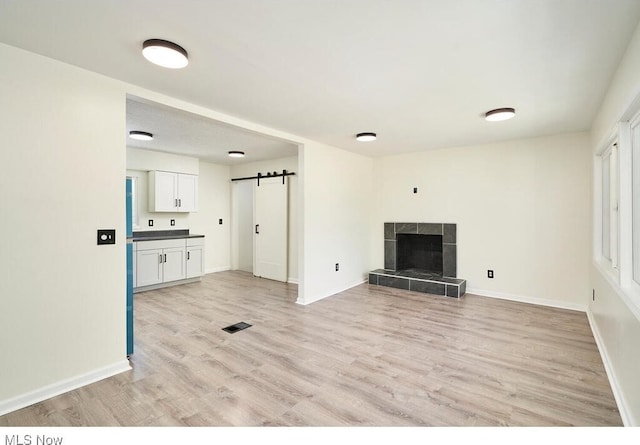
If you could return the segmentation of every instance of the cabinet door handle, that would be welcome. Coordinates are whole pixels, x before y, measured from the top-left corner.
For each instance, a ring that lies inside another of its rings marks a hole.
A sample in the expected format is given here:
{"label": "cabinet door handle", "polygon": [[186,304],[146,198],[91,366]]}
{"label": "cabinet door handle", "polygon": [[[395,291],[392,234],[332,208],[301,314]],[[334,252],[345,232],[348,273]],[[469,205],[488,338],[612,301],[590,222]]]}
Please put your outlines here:
{"label": "cabinet door handle", "polygon": [[261,233],[259,231],[259,224],[256,224],[255,227],[255,233],[257,234]]}
{"label": "cabinet door handle", "polygon": [[187,260],[190,260],[190,253],[188,250],[187,255]]}
{"label": "cabinet door handle", "polygon": [[163,260],[163,255],[161,254],[159,254],[159,264],[162,264]]}
{"label": "cabinet door handle", "polygon": [[181,199],[178,199],[178,207],[181,207]]}
{"label": "cabinet door handle", "polygon": [[167,262],[166,259],[166,254],[164,254],[163,257],[163,262],[166,263]]}
{"label": "cabinet door handle", "polygon": [[173,201],[175,201],[175,205],[174,205],[177,209],[178,205],[178,199],[177,198]]}

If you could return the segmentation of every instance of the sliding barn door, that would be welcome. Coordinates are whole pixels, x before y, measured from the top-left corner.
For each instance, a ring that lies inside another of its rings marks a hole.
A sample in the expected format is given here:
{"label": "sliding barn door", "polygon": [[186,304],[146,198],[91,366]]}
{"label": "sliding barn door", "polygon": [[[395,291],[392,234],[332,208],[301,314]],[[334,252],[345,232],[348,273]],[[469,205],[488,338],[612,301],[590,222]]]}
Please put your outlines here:
{"label": "sliding barn door", "polygon": [[254,206],[254,275],[260,277],[286,282],[288,277],[287,260],[288,244],[288,177],[261,178],[255,183]]}

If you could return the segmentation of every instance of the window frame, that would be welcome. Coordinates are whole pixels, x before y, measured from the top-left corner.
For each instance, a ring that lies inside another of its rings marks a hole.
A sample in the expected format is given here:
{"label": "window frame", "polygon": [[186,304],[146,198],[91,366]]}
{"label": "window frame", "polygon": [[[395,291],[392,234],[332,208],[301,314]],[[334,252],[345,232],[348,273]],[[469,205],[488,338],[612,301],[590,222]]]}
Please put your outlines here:
{"label": "window frame", "polygon": [[127,175],[127,178],[131,180],[132,190],[132,226],[133,230],[140,229],[139,222],[139,203],[138,188],[139,184],[138,181],[139,177],[132,175]]}
{"label": "window frame", "polygon": [[[596,261],[601,267],[616,283],[620,285],[619,260],[620,235],[619,228],[619,172],[618,141],[619,127],[614,133],[596,156],[595,163],[595,183],[597,200],[594,229],[594,256]],[[607,210],[608,223],[609,258],[605,254],[605,210]],[[608,190],[605,190],[604,183],[606,176],[604,170],[606,164],[605,159],[608,163]],[[604,192],[608,192],[606,198]]]}
{"label": "window frame", "polygon": [[[629,277],[628,282],[632,292],[638,297],[638,303],[640,306],[640,110],[629,120],[628,129],[629,152],[626,160],[628,164],[628,187],[629,223],[627,229],[629,233],[629,250],[628,254],[629,272]],[[624,168],[623,159],[620,166]]]}
{"label": "window frame", "polygon": [[[616,291],[634,314],[640,320],[640,283],[634,279],[634,266],[639,267],[636,262],[640,261],[640,240],[634,240],[634,219],[636,226],[636,237],[640,237],[640,166],[640,95],[623,115],[611,134],[594,154],[594,168],[593,172],[594,184],[593,257],[596,268]],[[610,210],[615,216],[611,224],[617,232],[615,245],[618,254],[612,257],[618,262],[608,260],[604,257],[602,240],[603,226],[603,160],[612,146],[613,157],[611,161],[614,180],[610,181],[617,196],[617,212],[614,197]],[[633,203],[634,193],[637,201],[635,219],[633,212]],[[633,166],[634,152],[636,165]],[[634,177],[636,190],[634,192]]]}
{"label": "window frame", "polygon": [[614,267],[612,257],[614,257],[613,252],[612,239],[611,232],[613,228],[612,225],[613,220],[611,211],[612,205],[612,189],[611,185],[612,181],[611,167],[613,163],[613,144],[609,148],[604,151],[600,157],[601,173],[600,197],[601,207],[601,245],[600,254],[603,260],[610,262],[612,267]]}

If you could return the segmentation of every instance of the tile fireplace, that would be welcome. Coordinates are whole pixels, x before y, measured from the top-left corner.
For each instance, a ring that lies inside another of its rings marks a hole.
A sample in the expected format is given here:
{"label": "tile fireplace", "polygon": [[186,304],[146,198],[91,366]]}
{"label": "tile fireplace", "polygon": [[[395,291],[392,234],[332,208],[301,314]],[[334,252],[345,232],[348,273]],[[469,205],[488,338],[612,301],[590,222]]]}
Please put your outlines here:
{"label": "tile fireplace", "polygon": [[420,223],[390,222],[384,224],[384,269],[377,269],[369,273],[369,284],[385,286],[420,292],[459,298],[463,296],[466,290],[466,280],[457,278],[457,231],[456,224],[444,223]]}

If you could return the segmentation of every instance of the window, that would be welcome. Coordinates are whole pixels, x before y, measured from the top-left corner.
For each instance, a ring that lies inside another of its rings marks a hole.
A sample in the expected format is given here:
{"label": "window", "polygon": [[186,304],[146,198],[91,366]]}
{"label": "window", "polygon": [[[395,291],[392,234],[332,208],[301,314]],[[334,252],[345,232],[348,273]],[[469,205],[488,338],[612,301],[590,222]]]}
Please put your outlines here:
{"label": "window", "polygon": [[631,156],[632,160],[631,174],[632,192],[631,190],[632,208],[632,275],[633,281],[640,286],[640,114],[632,121],[630,126],[631,134]]}
{"label": "window", "polygon": [[138,220],[138,186],[137,177],[133,176],[126,177],[131,180],[131,194],[132,216],[131,214],[132,220],[132,225],[133,229],[137,229],[139,227]]}
{"label": "window", "polygon": [[602,151],[596,156],[594,172],[597,202],[594,223],[594,254],[597,266],[612,286],[614,286],[633,312],[640,318],[640,95],[622,117],[610,137],[608,144],[602,146]]}
{"label": "window", "polygon": [[609,261],[611,260],[610,237],[611,218],[610,211],[610,166],[611,152],[609,151],[603,155],[602,160],[602,239],[602,256]]}
{"label": "window", "polygon": [[618,209],[617,164],[617,143],[613,143],[602,155],[601,165],[602,167],[602,184],[601,188],[602,192],[601,200],[602,204],[602,234],[601,232],[602,257],[611,263],[612,268],[617,268],[618,252],[618,222],[617,213]]}

